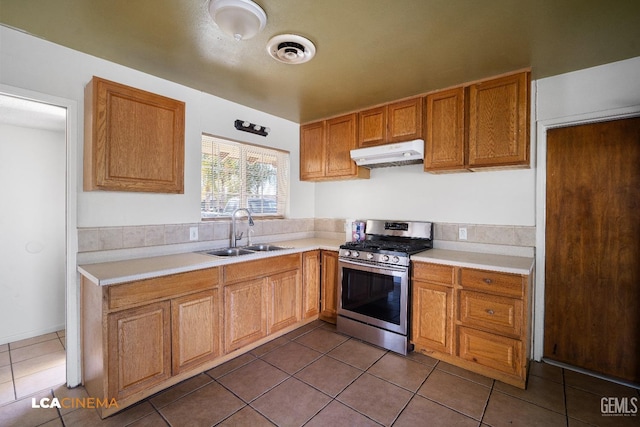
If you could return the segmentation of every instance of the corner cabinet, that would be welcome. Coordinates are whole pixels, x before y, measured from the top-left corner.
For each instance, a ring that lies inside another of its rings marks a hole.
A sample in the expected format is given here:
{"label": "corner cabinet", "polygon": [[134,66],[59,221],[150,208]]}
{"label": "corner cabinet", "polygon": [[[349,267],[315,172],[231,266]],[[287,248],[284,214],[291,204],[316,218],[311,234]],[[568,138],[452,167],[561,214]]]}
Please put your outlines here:
{"label": "corner cabinet", "polygon": [[360,178],[369,178],[370,174],[369,169],[358,167],[350,157],[350,150],[357,148],[357,116],[355,113],[301,126],[300,131],[300,180],[307,181],[334,180]]}
{"label": "corner cabinet", "polygon": [[84,191],[96,190],[168,193],[184,193],[184,173],[185,103],[180,101],[158,95],[99,78],[94,76],[85,89]]}
{"label": "corner cabinet", "polygon": [[412,340],[416,351],[520,388],[526,388],[528,357],[530,350],[530,301],[531,275],[517,274],[438,264],[415,262],[413,271],[412,316]]}

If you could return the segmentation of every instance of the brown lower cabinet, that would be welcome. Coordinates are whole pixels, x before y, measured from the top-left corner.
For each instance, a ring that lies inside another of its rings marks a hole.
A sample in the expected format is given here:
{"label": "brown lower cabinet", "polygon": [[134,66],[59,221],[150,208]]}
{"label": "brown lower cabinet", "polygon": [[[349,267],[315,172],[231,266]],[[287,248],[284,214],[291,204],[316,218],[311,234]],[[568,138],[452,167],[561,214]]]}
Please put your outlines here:
{"label": "brown lower cabinet", "polygon": [[318,317],[318,281],[309,280],[309,292],[315,292],[315,299],[306,292],[306,276],[311,277],[308,264],[301,261],[317,258],[318,251],[266,258],[109,286],[99,286],[82,276],[82,357],[83,381],[89,396],[110,404],[114,398],[118,405],[103,405],[97,409],[103,418],[183,380],[220,364]]}
{"label": "brown lower cabinet", "polygon": [[338,283],[339,277],[338,256],[338,252],[323,250],[321,253],[321,304],[320,319],[336,324],[338,301]]}
{"label": "brown lower cabinet", "polygon": [[531,275],[516,274],[438,264],[414,262],[412,276],[412,341],[416,351],[478,373],[524,389],[526,384],[530,337],[530,299]]}

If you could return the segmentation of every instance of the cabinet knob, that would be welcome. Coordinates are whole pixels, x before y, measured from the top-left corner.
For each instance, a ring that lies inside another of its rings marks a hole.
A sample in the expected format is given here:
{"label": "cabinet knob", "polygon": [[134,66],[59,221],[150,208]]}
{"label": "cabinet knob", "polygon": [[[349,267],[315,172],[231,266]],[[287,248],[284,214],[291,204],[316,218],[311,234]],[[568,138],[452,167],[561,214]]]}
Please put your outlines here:
{"label": "cabinet knob", "polygon": [[483,281],[487,284],[492,284],[493,280],[492,282],[492,279],[488,278],[484,278]]}
{"label": "cabinet knob", "polygon": [[490,315],[494,315],[494,310],[490,309],[487,309],[486,312]]}

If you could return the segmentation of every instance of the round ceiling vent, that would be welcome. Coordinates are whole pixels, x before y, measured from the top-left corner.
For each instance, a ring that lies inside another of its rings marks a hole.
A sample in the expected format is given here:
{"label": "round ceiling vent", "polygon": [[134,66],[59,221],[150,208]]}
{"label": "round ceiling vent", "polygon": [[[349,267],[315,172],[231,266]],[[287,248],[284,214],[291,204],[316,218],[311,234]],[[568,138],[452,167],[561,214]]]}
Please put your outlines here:
{"label": "round ceiling vent", "polygon": [[314,44],[309,40],[299,35],[287,34],[272,36],[267,45],[267,50],[272,57],[278,61],[288,64],[300,64],[308,61],[314,57],[316,50]]}

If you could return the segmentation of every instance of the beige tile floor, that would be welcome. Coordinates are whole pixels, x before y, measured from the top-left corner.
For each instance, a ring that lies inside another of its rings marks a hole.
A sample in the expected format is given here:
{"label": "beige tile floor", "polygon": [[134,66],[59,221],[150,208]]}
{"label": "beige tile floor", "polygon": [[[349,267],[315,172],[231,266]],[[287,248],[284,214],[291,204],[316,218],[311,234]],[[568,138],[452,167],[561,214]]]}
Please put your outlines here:
{"label": "beige tile floor", "polygon": [[88,397],[83,387],[68,389],[62,385],[50,387],[33,395],[0,406],[0,426],[11,426],[222,426],[458,426],[640,426],[640,416],[602,416],[601,397],[636,398],[640,409],[640,394],[637,390],[542,363],[532,363],[527,390],[521,390],[419,354],[404,357],[336,333],[332,325],[318,321],[157,394],[105,420],[100,420],[94,409],[32,409],[31,398],[52,397]]}

